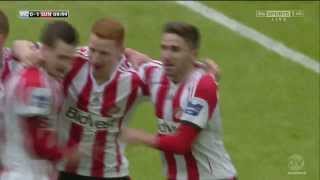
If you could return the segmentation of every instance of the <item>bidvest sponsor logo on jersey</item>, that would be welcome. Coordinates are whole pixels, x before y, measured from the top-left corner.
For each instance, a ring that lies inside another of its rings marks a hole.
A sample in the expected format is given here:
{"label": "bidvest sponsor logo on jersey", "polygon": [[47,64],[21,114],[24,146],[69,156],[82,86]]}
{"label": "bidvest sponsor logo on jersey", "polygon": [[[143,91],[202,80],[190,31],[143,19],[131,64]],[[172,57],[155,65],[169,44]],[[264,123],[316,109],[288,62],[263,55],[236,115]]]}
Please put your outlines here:
{"label": "bidvest sponsor logo on jersey", "polygon": [[102,117],[98,115],[92,113],[86,112],[83,111],[73,107],[70,107],[66,113],[65,112],[65,117],[66,117],[73,122],[78,124],[84,127],[88,130],[95,132],[101,130],[108,130],[108,132],[119,132],[119,129],[116,122],[116,119],[112,118],[108,118]]}
{"label": "bidvest sponsor logo on jersey", "polygon": [[165,120],[159,119],[158,124],[159,134],[170,134],[175,133],[177,128],[179,127],[180,123],[175,122],[171,121],[167,121]]}

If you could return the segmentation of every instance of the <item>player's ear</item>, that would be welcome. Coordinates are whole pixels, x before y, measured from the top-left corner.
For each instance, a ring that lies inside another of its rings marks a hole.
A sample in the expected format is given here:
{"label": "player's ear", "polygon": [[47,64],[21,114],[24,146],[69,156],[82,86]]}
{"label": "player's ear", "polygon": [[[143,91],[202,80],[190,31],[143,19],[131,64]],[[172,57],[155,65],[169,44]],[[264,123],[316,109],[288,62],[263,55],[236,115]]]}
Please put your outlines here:
{"label": "player's ear", "polygon": [[119,50],[120,50],[122,54],[124,53],[125,49],[124,45],[121,43],[119,43],[118,46],[119,46]]}
{"label": "player's ear", "polygon": [[121,55],[125,53],[125,48],[123,44],[118,44],[118,51],[119,55]]}
{"label": "player's ear", "polygon": [[194,48],[191,50],[191,53],[194,59],[196,59],[198,56],[198,49]]}

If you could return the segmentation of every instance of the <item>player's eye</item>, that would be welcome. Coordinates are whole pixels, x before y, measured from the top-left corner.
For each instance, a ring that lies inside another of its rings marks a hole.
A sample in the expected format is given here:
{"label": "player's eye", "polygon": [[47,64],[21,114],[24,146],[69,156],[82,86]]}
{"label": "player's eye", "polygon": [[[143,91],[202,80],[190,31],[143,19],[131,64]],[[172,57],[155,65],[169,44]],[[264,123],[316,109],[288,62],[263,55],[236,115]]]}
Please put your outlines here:
{"label": "player's eye", "polygon": [[61,60],[66,60],[70,59],[70,57],[65,55],[58,55],[57,58]]}
{"label": "player's eye", "polygon": [[181,50],[180,49],[178,46],[172,46],[171,49],[173,52],[177,52]]}
{"label": "player's eye", "polygon": [[95,52],[95,49],[93,48],[89,48],[90,52],[93,53]]}
{"label": "player's eye", "polygon": [[102,56],[109,55],[109,53],[105,51],[101,51],[99,52]]}
{"label": "player's eye", "polygon": [[159,47],[163,50],[166,50],[167,48],[167,46],[163,45],[162,45]]}

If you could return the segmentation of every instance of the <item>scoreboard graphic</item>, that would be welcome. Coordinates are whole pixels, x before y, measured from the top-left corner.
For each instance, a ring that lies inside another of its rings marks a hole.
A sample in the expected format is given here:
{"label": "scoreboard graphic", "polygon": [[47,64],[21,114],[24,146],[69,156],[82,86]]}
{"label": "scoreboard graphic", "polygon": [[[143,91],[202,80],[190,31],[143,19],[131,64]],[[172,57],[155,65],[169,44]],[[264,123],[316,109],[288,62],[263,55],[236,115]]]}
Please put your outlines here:
{"label": "scoreboard graphic", "polygon": [[65,18],[69,17],[69,11],[67,10],[20,10],[19,13],[19,17],[23,19],[32,18]]}

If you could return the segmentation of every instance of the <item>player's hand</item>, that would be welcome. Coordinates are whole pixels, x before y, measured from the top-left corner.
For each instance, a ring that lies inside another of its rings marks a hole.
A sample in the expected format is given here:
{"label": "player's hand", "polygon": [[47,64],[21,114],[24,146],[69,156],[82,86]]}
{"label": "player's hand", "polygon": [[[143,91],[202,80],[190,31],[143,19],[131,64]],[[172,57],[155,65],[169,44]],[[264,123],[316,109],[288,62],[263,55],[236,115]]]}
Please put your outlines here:
{"label": "player's hand", "polygon": [[143,64],[149,61],[150,61],[150,57],[149,57],[146,55],[142,53],[130,48],[126,48],[125,51],[125,55],[128,61],[132,64],[135,69],[137,69]]}
{"label": "player's hand", "polygon": [[214,74],[215,77],[218,82],[219,80],[221,75],[221,71],[218,65],[214,60],[207,58],[204,63],[205,63],[207,68],[207,72]]}
{"label": "player's hand", "polygon": [[129,144],[137,144],[141,143],[141,136],[143,136],[143,132],[141,130],[130,128],[125,128],[125,127],[121,129],[120,136],[119,135],[120,140]]}
{"label": "player's hand", "polygon": [[127,128],[126,129],[125,127],[121,129],[119,138],[120,140],[129,144],[135,144],[136,142],[136,138],[137,134],[136,136],[137,133],[135,129]]}
{"label": "player's hand", "polygon": [[78,150],[78,146],[77,145],[73,145],[75,146],[70,147],[65,151],[64,158],[65,159],[67,160],[68,164],[72,164],[73,165],[78,164],[78,161],[79,163],[81,157],[83,154]]}
{"label": "player's hand", "polygon": [[135,129],[123,127],[120,132],[120,137],[119,135],[120,140],[121,140],[127,143],[132,144],[143,144],[149,146],[154,147],[156,143],[156,135],[150,134],[141,130],[137,129]]}
{"label": "player's hand", "polygon": [[217,63],[213,60],[209,58],[206,58],[203,63],[197,62],[195,62],[195,65],[203,69],[207,72],[213,74],[216,80],[219,81],[221,74],[220,68],[219,67]]}
{"label": "player's hand", "polygon": [[21,62],[24,66],[28,66],[39,65],[43,63],[40,52],[38,51],[40,50],[35,50],[28,52],[26,55],[21,58],[20,57]]}

